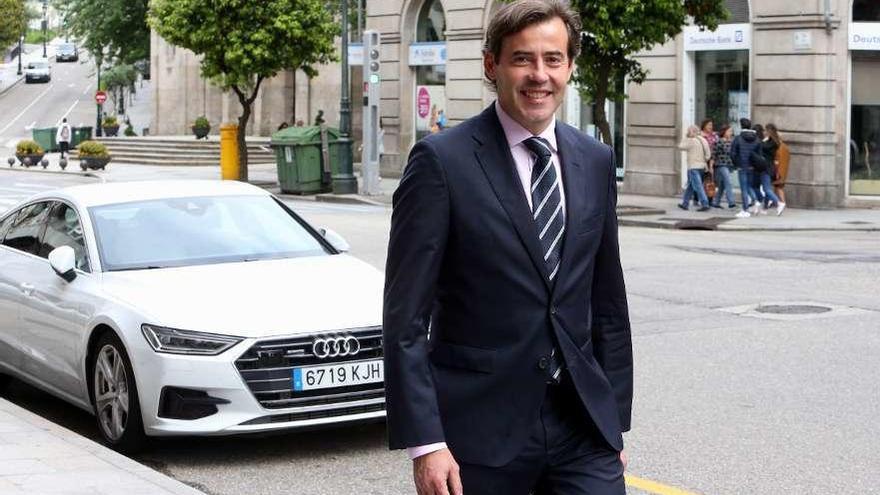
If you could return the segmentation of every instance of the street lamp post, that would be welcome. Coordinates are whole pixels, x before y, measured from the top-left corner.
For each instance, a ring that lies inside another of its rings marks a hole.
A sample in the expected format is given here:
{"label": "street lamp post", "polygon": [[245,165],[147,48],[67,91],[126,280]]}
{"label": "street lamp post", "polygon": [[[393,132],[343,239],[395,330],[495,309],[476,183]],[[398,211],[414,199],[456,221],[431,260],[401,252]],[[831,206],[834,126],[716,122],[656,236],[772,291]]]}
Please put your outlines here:
{"label": "street lamp post", "polygon": [[24,35],[22,34],[19,39],[18,60],[18,68],[17,75],[21,75],[22,73],[22,53],[23,47]]}
{"label": "street lamp post", "polygon": [[341,87],[340,110],[340,136],[339,143],[341,147],[341,157],[338,172],[333,178],[333,191],[337,194],[348,194],[357,193],[357,181],[353,174],[351,128],[351,109],[348,54],[348,4],[349,0],[341,0],[342,27],[341,40]]}
{"label": "street lamp post", "polygon": [[[103,134],[101,125],[102,123],[102,104],[96,102],[96,120],[95,137],[102,137]],[[97,66],[97,87],[96,91],[101,91],[101,72],[102,58],[96,58]]]}
{"label": "street lamp post", "polygon": [[47,58],[47,49],[46,45],[47,29],[47,11],[48,3],[47,5],[48,0],[43,0],[42,10],[43,16],[42,22],[43,42],[43,58]]}

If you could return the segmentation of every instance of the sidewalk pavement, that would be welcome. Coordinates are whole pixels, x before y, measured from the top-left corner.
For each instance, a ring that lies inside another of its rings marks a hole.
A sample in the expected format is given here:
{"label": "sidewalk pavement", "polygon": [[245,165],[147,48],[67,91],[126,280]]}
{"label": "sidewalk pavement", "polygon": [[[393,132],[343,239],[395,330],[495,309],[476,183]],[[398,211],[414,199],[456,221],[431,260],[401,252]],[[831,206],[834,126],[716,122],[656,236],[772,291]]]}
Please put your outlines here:
{"label": "sidewalk pavement", "polygon": [[[698,212],[694,209],[684,211],[677,208],[678,198],[627,194],[620,194],[617,202],[620,226],[688,230],[756,231],[880,231],[880,200],[875,208],[809,209],[788,207],[781,216],[777,216],[772,208],[767,214],[744,218],[736,218],[739,209],[712,209],[706,212]],[[336,195],[331,193],[305,196],[283,194],[278,186],[276,165],[272,164],[255,164],[249,166],[249,181],[287,199],[307,200],[342,203],[367,204],[391,207],[393,193],[399,183],[397,178],[383,178],[380,182],[381,194],[376,196],[353,194]],[[111,163],[105,171],[93,171],[88,174],[99,180],[111,182],[168,179],[220,179],[220,167],[188,166],[163,166],[116,164]],[[61,172],[57,166],[57,154],[52,154],[49,169],[58,173],[79,173],[78,165],[75,160],[65,172]],[[33,167],[30,173],[47,173],[37,167]],[[363,187],[356,167],[360,191]],[[18,166],[14,170],[24,170]]]}
{"label": "sidewalk pavement", "polygon": [[134,461],[0,398],[0,494],[9,495],[203,495],[203,493]]}

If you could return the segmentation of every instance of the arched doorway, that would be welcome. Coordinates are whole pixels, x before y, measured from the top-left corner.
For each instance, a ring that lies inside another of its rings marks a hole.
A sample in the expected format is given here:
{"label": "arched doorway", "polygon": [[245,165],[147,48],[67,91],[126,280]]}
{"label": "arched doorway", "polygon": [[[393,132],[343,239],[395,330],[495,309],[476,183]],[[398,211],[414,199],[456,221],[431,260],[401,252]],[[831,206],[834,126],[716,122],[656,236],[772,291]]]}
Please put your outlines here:
{"label": "arched doorway", "polygon": [[849,44],[851,55],[851,85],[849,157],[849,194],[856,196],[873,196],[880,197],[880,93],[876,81],[880,80],[880,4],[875,0],[854,0],[852,10],[852,21],[850,25]]}
{"label": "arched doorway", "polygon": [[436,132],[446,125],[446,19],[440,0],[426,0],[419,11],[416,22],[415,41],[409,46],[409,64],[415,72],[414,112],[415,136],[417,140],[432,132]]}

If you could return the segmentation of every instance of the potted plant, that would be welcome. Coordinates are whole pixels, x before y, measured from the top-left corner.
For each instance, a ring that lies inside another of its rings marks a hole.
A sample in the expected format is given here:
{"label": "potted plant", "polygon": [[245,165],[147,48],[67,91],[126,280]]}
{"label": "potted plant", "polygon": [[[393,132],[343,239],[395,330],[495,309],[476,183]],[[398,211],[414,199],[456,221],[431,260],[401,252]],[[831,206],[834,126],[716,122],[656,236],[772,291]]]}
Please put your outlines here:
{"label": "potted plant", "polygon": [[124,132],[124,136],[129,137],[137,136],[136,132],[134,131],[133,127],[129,121],[126,126]]}
{"label": "potted plant", "polygon": [[22,166],[28,167],[37,165],[43,157],[45,153],[43,149],[33,140],[20,140],[16,146],[16,155]]}
{"label": "potted plant", "polygon": [[77,146],[80,168],[84,171],[88,169],[104,169],[111,158],[106,146],[102,143],[95,141],[88,140],[81,143]]}
{"label": "potted plant", "polygon": [[210,124],[208,120],[205,116],[201,116],[194,120],[194,123],[191,128],[193,132],[197,139],[206,139],[209,133],[211,128]]}
{"label": "potted plant", "polygon": [[111,137],[116,137],[120,126],[116,117],[117,116],[109,115],[104,117],[102,124],[102,128],[106,136]]}

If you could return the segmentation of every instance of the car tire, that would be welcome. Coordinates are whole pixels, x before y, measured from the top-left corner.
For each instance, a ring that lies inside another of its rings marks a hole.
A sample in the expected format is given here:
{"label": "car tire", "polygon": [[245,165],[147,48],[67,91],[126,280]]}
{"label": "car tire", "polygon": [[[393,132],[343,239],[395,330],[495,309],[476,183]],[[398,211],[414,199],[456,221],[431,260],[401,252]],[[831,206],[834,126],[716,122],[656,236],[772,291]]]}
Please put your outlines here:
{"label": "car tire", "polygon": [[93,350],[90,366],[90,384],[95,414],[100,435],[106,445],[119,452],[126,454],[133,453],[141,449],[146,440],[139,403],[136,383],[130,360],[123,344],[115,333],[107,332],[99,338]]}

